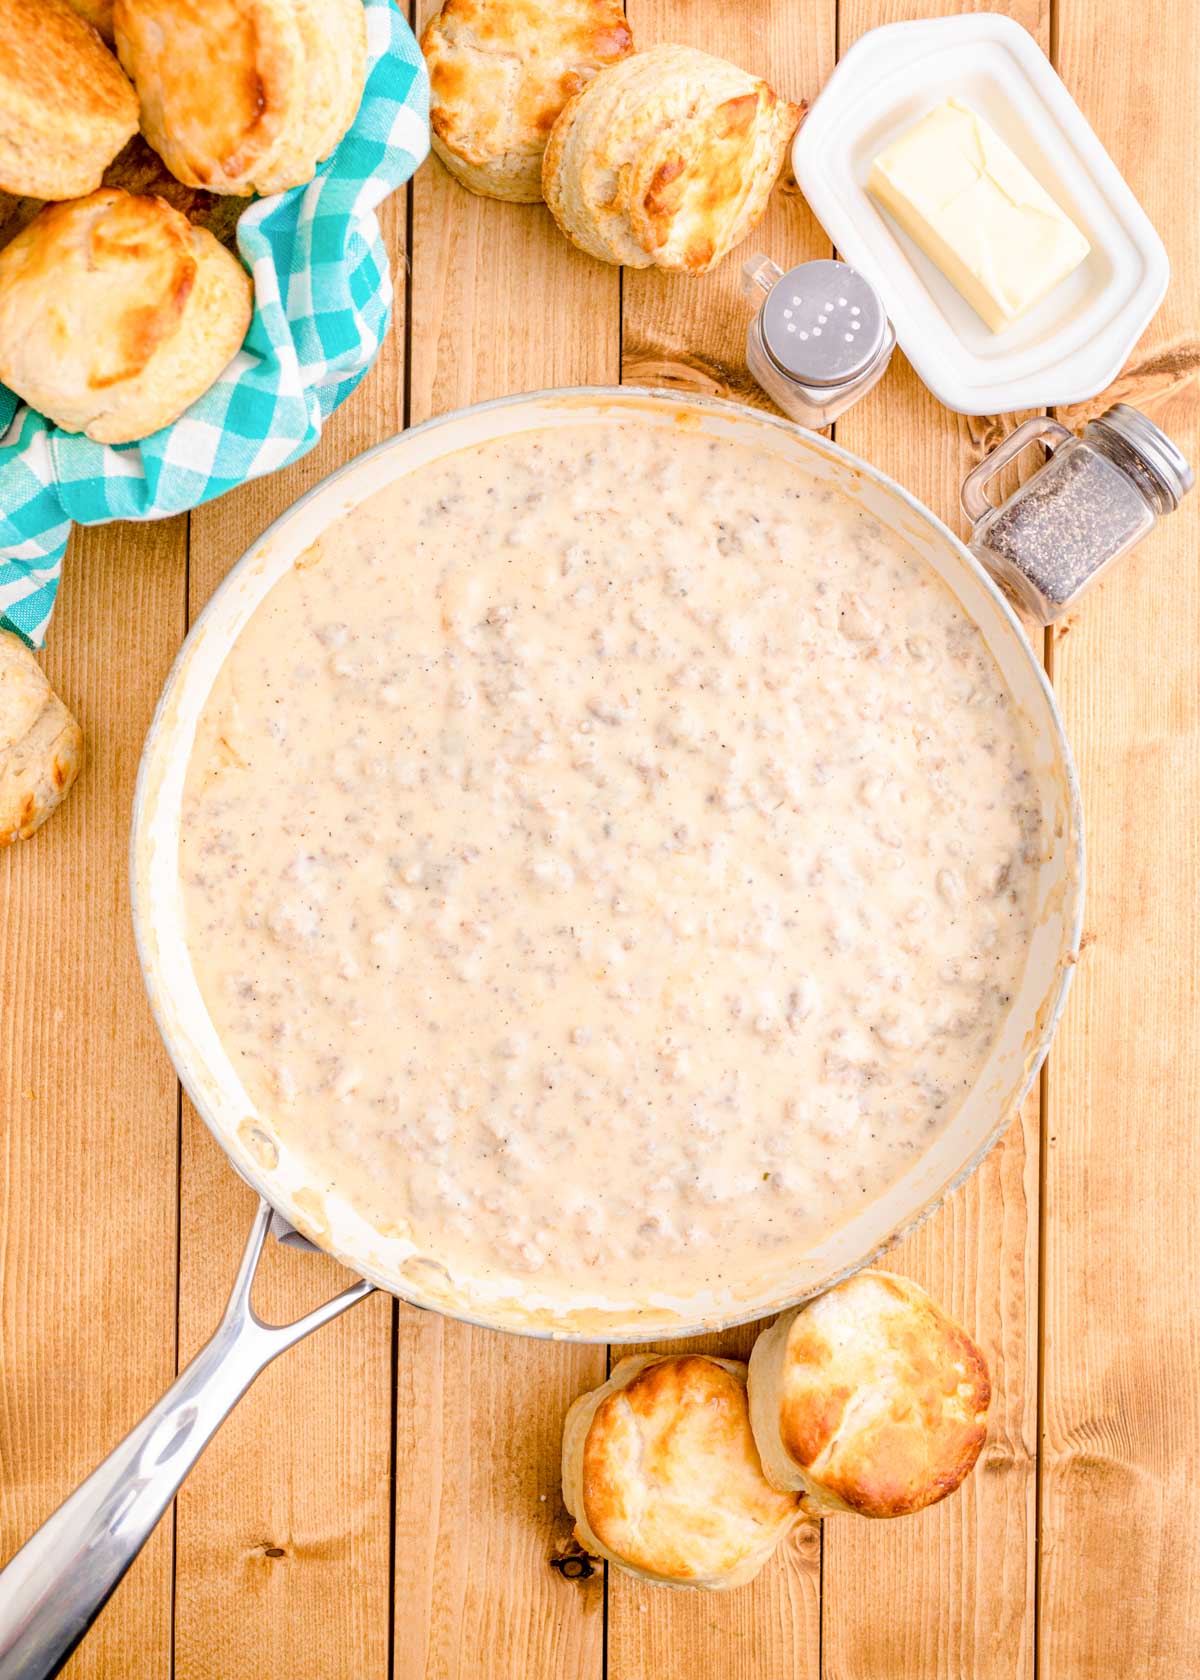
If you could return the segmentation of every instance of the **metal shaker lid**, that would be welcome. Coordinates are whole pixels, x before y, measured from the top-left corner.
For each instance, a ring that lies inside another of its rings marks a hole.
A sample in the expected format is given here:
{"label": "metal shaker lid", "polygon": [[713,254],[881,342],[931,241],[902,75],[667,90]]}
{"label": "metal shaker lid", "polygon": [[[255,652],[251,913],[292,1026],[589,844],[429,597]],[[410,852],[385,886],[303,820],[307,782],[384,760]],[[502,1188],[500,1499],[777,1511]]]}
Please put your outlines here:
{"label": "metal shaker lid", "polygon": [[1092,424],[1117,435],[1138,455],[1162,491],[1165,504],[1161,511],[1172,511],[1193,486],[1194,476],[1191,466],[1174,442],[1140,411],[1128,404],[1120,403],[1111,407]]}
{"label": "metal shaker lid", "polygon": [[761,334],[766,351],[784,374],[802,383],[823,386],[839,385],[854,379],[872,363],[881,350],[886,334],[886,314],[877,292],[853,267],[830,258],[803,263],[784,274],[765,301],[761,317]]}

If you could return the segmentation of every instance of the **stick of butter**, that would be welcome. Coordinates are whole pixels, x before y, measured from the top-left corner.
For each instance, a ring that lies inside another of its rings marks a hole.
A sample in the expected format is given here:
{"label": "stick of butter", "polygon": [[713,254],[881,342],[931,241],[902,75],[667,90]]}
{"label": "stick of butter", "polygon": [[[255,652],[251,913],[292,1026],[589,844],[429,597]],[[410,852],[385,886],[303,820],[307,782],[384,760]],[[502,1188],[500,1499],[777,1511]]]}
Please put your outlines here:
{"label": "stick of butter", "polygon": [[1083,261],[1091,247],[1084,236],[1001,139],[970,107],[953,97],[921,119],[874,160],[867,187],[994,331],[1001,331],[1038,302]]}

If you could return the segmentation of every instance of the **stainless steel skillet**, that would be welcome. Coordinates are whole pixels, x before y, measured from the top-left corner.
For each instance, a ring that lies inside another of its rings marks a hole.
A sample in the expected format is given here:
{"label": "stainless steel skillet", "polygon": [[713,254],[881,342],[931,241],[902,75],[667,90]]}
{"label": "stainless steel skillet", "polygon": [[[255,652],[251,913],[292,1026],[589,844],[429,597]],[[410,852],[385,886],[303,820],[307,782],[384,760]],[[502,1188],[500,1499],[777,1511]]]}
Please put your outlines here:
{"label": "stainless steel skillet", "polygon": [[[229,1308],[215,1335],[154,1410],[0,1573],[0,1680],[56,1673],[103,1605],[216,1427],[266,1362],[378,1286],[416,1304],[498,1329],[588,1341],[649,1339],[709,1330],[771,1313],[830,1284],[865,1262],[927,1214],[998,1139],[1042,1061],[1061,1008],[1078,945],[1082,907],[1083,847],[1077,786],[1061,722],[1040,666],[1007,604],[958,540],[900,486],[816,435],[742,406],[666,393],[619,388],[537,393],[462,410],[392,439],[340,470],[284,514],[236,565],[193,628],[168,680],[147,739],[135,799],[132,844],[133,906],[139,953],[155,1018],[187,1091],[234,1166],[262,1198]],[[453,1280],[436,1253],[420,1253],[403,1235],[379,1233],[350,1204],[311,1185],[303,1162],[246,1094],[207,1016],[189,959],[177,865],[183,782],[198,719],[229,647],[270,588],[347,510],[390,483],[450,453],[535,429],[593,425],[678,427],[774,453],[852,496],[935,568],[981,631],[1028,721],[1048,848],[1037,886],[1037,918],[1024,977],[1002,1031],[970,1094],[944,1133],[884,1195],[778,1272],[728,1279],[720,1293],[702,1298],[614,1300],[588,1293],[553,1302]],[[250,1286],[273,1209],[285,1233],[302,1233],[357,1272],[363,1280],[292,1327],[265,1327],[249,1309]]]}

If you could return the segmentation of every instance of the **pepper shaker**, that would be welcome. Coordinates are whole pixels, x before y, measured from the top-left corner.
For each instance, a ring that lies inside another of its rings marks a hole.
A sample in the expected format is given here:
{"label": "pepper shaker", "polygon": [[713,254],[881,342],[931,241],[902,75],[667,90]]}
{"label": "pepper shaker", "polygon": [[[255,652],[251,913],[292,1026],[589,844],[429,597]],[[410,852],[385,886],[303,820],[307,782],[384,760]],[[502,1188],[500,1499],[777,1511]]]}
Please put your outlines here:
{"label": "pepper shaker", "polygon": [[[974,527],[970,547],[993,577],[1042,625],[1049,625],[1068,611],[1111,565],[1152,530],[1160,517],[1174,510],[1195,482],[1191,467],[1173,442],[1138,409],[1119,403],[1088,423],[1080,438],[1055,420],[1035,417],[1020,425],[967,475],[960,492],[964,511]],[[1047,443],[1052,455],[1038,471],[998,508],[988,502],[985,487],[990,479],[1030,444]]]}
{"label": "pepper shaker", "polygon": [[743,292],[757,307],[747,331],[747,365],[756,381],[789,417],[811,430],[827,426],[876,384],[886,370],[897,340],[878,294],[859,272],[844,262],[828,259],[806,262],[785,273],[769,257],[758,253],[743,264]]}

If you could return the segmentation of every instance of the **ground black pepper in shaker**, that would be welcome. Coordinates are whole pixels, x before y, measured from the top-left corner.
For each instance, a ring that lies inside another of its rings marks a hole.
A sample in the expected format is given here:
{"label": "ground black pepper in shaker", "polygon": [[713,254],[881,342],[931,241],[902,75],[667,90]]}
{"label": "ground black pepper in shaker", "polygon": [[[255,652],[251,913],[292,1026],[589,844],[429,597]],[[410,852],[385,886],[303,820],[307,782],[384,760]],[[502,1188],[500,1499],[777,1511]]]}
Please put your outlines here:
{"label": "ground black pepper in shaker", "polygon": [[[962,487],[963,507],[974,526],[970,547],[989,571],[1041,624],[1049,624],[1074,605],[1112,563],[1149,533],[1159,517],[1174,510],[1195,481],[1190,466],[1170,439],[1136,409],[1120,403],[1089,424],[1078,438],[1057,422],[1035,418],[1018,427],[969,474]],[[985,483],[1022,449],[1035,441],[1047,442],[1053,451],[1044,466],[997,509],[986,502]]]}

